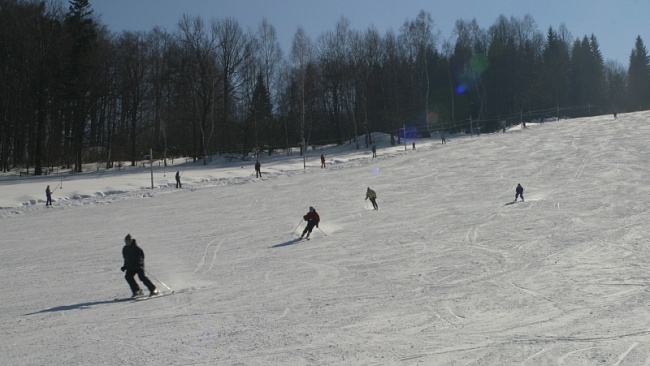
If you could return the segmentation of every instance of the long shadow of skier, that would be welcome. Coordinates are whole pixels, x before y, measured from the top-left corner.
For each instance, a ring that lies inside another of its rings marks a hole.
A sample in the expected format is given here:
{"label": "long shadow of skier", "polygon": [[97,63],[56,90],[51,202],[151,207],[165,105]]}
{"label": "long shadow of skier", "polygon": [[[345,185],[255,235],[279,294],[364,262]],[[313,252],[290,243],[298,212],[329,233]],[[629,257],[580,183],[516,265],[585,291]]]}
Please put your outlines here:
{"label": "long shadow of skier", "polygon": [[275,248],[287,246],[297,243],[301,241],[301,238],[297,238],[288,241],[284,243],[277,244],[269,248]]}
{"label": "long shadow of skier", "polygon": [[100,301],[83,303],[54,307],[49,309],[45,309],[40,311],[24,314],[25,315],[32,315],[44,313],[63,311],[79,309],[84,309],[99,305],[102,305],[122,302],[132,300],[131,298],[126,298],[122,299],[117,299]]}
{"label": "long shadow of skier", "polygon": [[504,206],[511,205],[515,204],[517,202],[515,201],[511,201],[505,204],[504,205]]}

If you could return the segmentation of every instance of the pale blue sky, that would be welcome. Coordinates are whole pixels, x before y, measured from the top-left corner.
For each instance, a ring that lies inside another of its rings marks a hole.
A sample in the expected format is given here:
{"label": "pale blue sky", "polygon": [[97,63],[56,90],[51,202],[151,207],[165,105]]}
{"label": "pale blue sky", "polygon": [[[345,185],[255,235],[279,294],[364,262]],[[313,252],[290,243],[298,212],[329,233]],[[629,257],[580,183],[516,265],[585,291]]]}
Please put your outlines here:
{"label": "pale blue sky", "polygon": [[398,30],[405,20],[413,20],[421,9],[430,13],[443,38],[450,38],[456,19],[470,20],[475,18],[482,28],[488,29],[500,14],[521,18],[528,13],[535,19],[539,30],[545,33],[550,25],[556,30],[563,22],[575,38],[595,33],[605,60],[615,60],[627,67],[636,36],[640,35],[647,47],[650,43],[650,0],[426,0],[403,0],[399,1],[377,0],[151,0],[89,0],[96,14],[101,16],[102,22],[114,31],[131,30],[150,30],[157,25],[172,31],[183,14],[199,15],[205,19],[234,17],[244,29],[248,27],[256,28],[264,17],[275,27],[285,55],[289,50],[292,38],[300,25],[313,40],[324,31],[333,29],[342,15],[350,20],[352,29],[362,30],[374,25],[382,34],[389,29]]}

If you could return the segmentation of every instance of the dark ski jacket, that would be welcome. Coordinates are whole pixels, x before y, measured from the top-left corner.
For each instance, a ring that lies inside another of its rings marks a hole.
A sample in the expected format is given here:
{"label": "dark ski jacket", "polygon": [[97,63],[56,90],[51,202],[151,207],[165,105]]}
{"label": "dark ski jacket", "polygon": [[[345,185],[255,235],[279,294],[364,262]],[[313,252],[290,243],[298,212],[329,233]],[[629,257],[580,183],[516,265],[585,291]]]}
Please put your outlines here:
{"label": "dark ski jacket", "polygon": [[47,197],[50,197],[51,196],[51,192],[49,187],[47,187],[45,192]]}
{"label": "dark ski jacket", "polygon": [[516,193],[521,194],[523,194],[524,188],[522,186],[518,185],[516,189]]}
{"label": "dark ski jacket", "polygon": [[138,245],[134,242],[128,246],[124,246],[122,252],[124,260],[124,266],[126,270],[138,270],[144,267],[144,260],[145,256],[143,251]]}
{"label": "dark ski jacket", "polygon": [[258,162],[256,162],[255,166],[255,170],[258,171],[260,170],[261,166],[262,165]]}
{"label": "dark ski jacket", "polygon": [[320,219],[320,218],[317,212],[315,210],[312,212],[310,212],[303,216],[303,219],[308,222],[308,226],[314,227],[313,226],[319,227],[318,226]]}

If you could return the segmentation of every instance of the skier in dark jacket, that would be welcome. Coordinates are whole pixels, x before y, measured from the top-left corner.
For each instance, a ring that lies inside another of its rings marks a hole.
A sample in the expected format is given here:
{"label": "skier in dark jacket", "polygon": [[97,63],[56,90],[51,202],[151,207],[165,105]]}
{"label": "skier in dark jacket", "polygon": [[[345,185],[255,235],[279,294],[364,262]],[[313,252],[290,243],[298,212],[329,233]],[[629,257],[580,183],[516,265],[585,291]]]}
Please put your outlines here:
{"label": "skier in dark jacket", "polygon": [[125,245],[122,250],[124,260],[124,264],[121,270],[126,273],[125,278],[131,289],[133,294],[132,297],[143,296],[143,292],[137,283],[134,278],[136,274],[142,283],[150,290],[150,296],[158,295],[159,293],[155,286],[146,276],[144,270],[144,260],[145,256],[143,251],[137,244],[136,240],[131,238],[129,233],[125,238]]}
{"label": "skier in dark jacket", "polygon": [[309,239],[309,235],[310,235],[315,225],[318,229],[318,223],[319,225],[320,218],[314,207],[310,207],[309,212],[305,215],[303,217],[304,220],[308,222],[306,227],[302,233],[301,238],[306,234],[306,238]]}
{"label": "skier in dark jacket", "polygon": [[182,188],[182,186],[180,178],[180,173],[178,170],[175,176],[176,182],[176,188]]}
{"label": "skier in dark jacket", "polygon": [[515,202],[518,199],[516,198],[521,197],[522,202],[524,201],[524,197],[523,194],[524,188],[519,184],[518,183],[516,190]]}
{"label": "skier in dark jacket", "polygon": [[257,162],[256,160],[255,168],[256,174],[256,179],[257,177],[261,178],[262,177],[261,172],[261,165],[258,160]]}
{"label": "skier in dark jacket", "polygon": [[50,189],[50,186],[48,185],[45,192],[46,194],[46,206],[51,206],[52,204],[52,193]]}

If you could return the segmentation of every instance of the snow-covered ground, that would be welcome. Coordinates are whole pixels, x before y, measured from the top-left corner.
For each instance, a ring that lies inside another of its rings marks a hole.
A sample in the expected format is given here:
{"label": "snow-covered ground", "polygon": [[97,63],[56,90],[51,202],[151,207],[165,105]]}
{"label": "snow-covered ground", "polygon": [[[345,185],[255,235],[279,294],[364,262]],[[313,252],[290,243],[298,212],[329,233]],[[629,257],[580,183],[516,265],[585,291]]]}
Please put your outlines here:
{"label": "snow-covered ground", "polygon": [[[15,174],[0,176],[0,330],[0,363],[4,365],[625,365],[650,365],[650,293],[647,289],[650,188],[649,154],[650,112],[645,112],[550,122],[478,137],[450,136],[445,146],[436,138],[418,140],[415,151],[381,141],[376,160],[367,148],[331,147],[310,151],[305,170],[301,156],[261,156],[263,178],[255,178],[253,162],[228,161],[216,156],[209,165],[183,163],[154,169],[154,190],[149,167],[96,173],[19,177]],[[146,269],[177,293],[144,301],[115,301],[131,294],[121,271],[121,249],[127,232],[134,236],[146,253]],[[309,241],[295,241],[304,225],[300,220],[312,204],[323,219]],[[60,185],[52,208],[44,206],[44,187]],[[365,197],[366,186],[377,191],[379,210],[374,212]],[[526,202],[513,203],[517,182],[524,186]],[[174,171],[182,171],[183,189],[174,189]],[[327,157],[327,169],[320,169],[320,153]]]}

